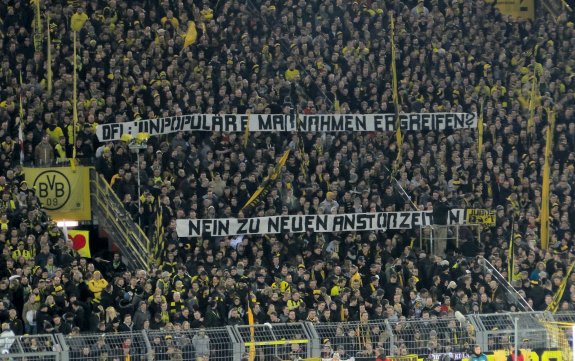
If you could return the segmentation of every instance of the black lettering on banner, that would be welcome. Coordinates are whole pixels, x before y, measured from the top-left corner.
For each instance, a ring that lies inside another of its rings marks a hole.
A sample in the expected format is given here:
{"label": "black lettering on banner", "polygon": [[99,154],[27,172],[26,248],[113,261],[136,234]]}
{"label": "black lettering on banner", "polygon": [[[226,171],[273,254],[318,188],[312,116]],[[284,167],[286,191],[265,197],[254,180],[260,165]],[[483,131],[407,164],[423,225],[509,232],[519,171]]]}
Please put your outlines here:
{"label": "black lettering on banner", "polygon": [[247,126],[248,128],[249,126],[250,117],[246,115],[240,115],[241,129],[242,132],[244,132]]}
{"label": "black lettering on banner", "polygon": [[298,216],[294,217],[290,217],[291,219],[291,231],[294,233],[299,233],[303,232],[304,226],[303,222],[304,222],[303,218]]}
{"label": "black lettering on banner", "polygon": [[380,229],[387,229],[387,214],[385,213],[378,213],[376,221],[377,228]]}
{"label": "black lettering on banner", "polygon": [[333,131],[342,131],[344,130],[344,126],[343,119],[341,116],[333,116],[332,119]]}
{"label": "black lettering on banner", "polygon": [[320,122],[319,127],[320,128],[315,130],[317,131],[329,131],[330,129],[330,121],[331,117],[327,116],[321,116],[319,120]]}
{"label": "black lettering on banner", "polygon": [[363,131],[367,130],[366,125],[366,117],[362,115],[358,115],[357,117],[356,115],[356,128],[355,130],[359,131]]}
{"label": "black lettering on banner", "polygon": [[401,212],[399,213],[400,223],[399,228],[403,229],[407,229],[411,227],[410,220],[410,212]]}
{"label": "black lettering on banner", "polygon": [[255,234],[259,233],[260,219],[258,218],[257,218],[250,219],[250,220],[248,229],[250,234]]}
{"label": "black lettering on banner", "polygon": [[141,133],[148,133],[149,131],[149,121],[147,120],[142,121],[138,122],[138,132]]}
{"label": "black lettering on banner", "polygon": [[190,130],[201,130],[202,128],[202,119],[205,117],[201,115],[193,115],[191,121],[190,126]]}
{"label": "black lettering on banner", "polygon": [[167,117],[163,119],[162,129],[162,133],[166,133],[165,132],[166,129],[170,129],[172,125],[172,119],[171,117]]}
{"label": "black lettering on banner", "polygon": [[296,122],[297,118],[295,114],[289,114],[285,116],[285,130],[290,130],[292,131],[297,130]]}
{"label": "black lettering on banner", "polygon": [[182,130],[187,130],[191,129],[192,116],[188,115],[184,115],[182,118]]}
{"label": "black lettering on banner", "polygon": [[314,218],[316,222],[316,227],[315,227],[317,232],[326,232],[327,230],[328,220],[328,216],[326,215],[320,215],[316,217],[314,217]]}
{"label": "black lettering on banner", "polygon": [[170,130],[172,132],[176,132],[180,130],[181,122],[181,116],[176,116],[172,118],[172,122]]}
{"label": "black lettering on banner", "polygon": [[202,221],[201,219],[203,233],[204,232],[210,234],[212,233],[212,225],[213,220],[209,219],[203,219]]}
{"label": "black lettering on banner", "polygon": [[478,121],[476,116],[473,112],[473,114],[465,114],[465,118],[466,118],[465,122],[466,126],[471,127],[475,125],[476,126],[477,126],[476,122]]}
{"label": "black lettering on banner", "polygon": [[235,232],[239,235],[248,233],[248,219],[238,219],[237,222],[239,226],[237,231]]}
{"label": "black lettering on banner", "polygon": [[460,224],[463,217],[462,210],[460,209],[459,209],[448,210],[447,225],[457,224]]}
{"label": "black lettering on banner", "polygon": [[409,128],[409,115],[407,114],[399,114],[400,124],[400,129],[404,130],[408,130]]}
{"label": "black lettering on banner", "polygon": [[453,114],[449,113],[445,114],[445,128],[453,128],[454,126],[454,118]]}
{"label": "black lettering on banner", "polygon": [[265,131],[266,130],[271,130],[273,129],[272,124],[272,115],[258,115],[258,126],[259,130]]}
{"label": "black lettering on banner", "polygon": [[454,128],[463,128],[464,126],[464,119],[463,114],[458,113],[454,113],[456,114],[453,114],[454,120]]}
{"label": "black lettering on banner", "polygon": [[433,129],[431,130],[444,130],[445,128],[445,118],[444,114],[441,113],[437,114],[433,114],[432,120],[433,118]]}
{"label": "black lettering on banner", "polygon": [[[314,225],[316,222],[314,222],[315,218],[316,217],[308,215],[304,217],[305,221],[305,227],[304,232],[311,231],[315,231],[315,229]],[[318,221],[320,218],[321,217],[318,217]],[[319,223],[319,222],[316,223],[320,224]]]}
{"label": "black lettering on banner", "polygon": [[161,119],[155,119],[150,120],[150,127],[149,131],[150,135],[154,135],[161,134],[160,131],[160,123]]}
{"label": "black lettering on banner", "polygon": [[289,216],[281,216],[280,225],[280,227],[281,233],[288,232],[290,232],[289,226],[290,226],[289,222],[290,222]]}
{"label": "black lettering on banner", "polygon": [[428,226],[433,224],[433,214],[430,212],[426,213],[424,213],[424,221],[422,225],[423,226]]}
{"label": "black lettering on banner", "polygon": [[420,126],[421,124],[421,129],[422,131],[431,130],[430,123],[431,118],[431,114],[427,113],[423,114],[421,114],[420,119],[421,121]]}
{"label": "black lettering on banner", "polygon": [[116,124],[111,124],[111,139],[116,139],[116,137],[122,137],[120,136],[124,133],[123,124],[119,123],[114,123]]}
{"label": "black lettering on banner", "polygon": [[413,212],[412,215],[412,226],[420,226],[421,224],[421,213],[419,212]]}
{"label": "black lettering on banner", "polygon": [[270,217],[268,223],[267,229],[267,233],[279,233],[279,225],[280,217]]}
{"label": "black lettering on banner", "polygon": [[356,230],[361,231],[359,230],[364,230],[371,229],[372,227],[372,215],[370,214],[359,214],[358,216],[357,214]]}
{"label": "black lettering on banner", "polygon": [[111,124],[104,124],[100,126],[101,132],[101,138],[100,136],[101,141],[108,141],[112,139]]}
{"label": "black lettering on banner", "polygon": [[223,119],[221,116],[217,115],[216,115],[212,117],[212,131],[223,131]]}
{"label": "black lettering on banner", "polygon": [[233,115],[225,115],[224,118],[224,128],[226,132],[235,132],[239,129],[237,129],[236,117]]}
{"label": "black lettering on banner", "polygon": [[333,219],[333,231],[335,232],[340,231],[342,230],[344,221],[342,216],[338,215],[336,215]]}
{"label": "black lettering on banner", "polygon": [[318,131],[319,124],[321,123],[320,118],[320,116],[312,115],[308,116],[304,116],[302,122],[301,120],[300,128],[301,130],[314,131]]}
{"label": "black lettering on banner", "polygon": [[[106,124],[98,125],[96,133],[100,141],[108,141],[119,140],[125,134],[135,134],[145,132],[155,135],[167,134],[175,132],[196,130],[201,131],[218,131],[235,132],[244,131],[247,125],[251,131],[293,131],[296,127],[294,115],[272,114],[261,114],[243,115],[229,114],[225,115],[209,114],[192,114],[141,120],[124,123]],[[346,115],[326,114],[324,115],[301,115],[300,129],[307,132],[372,131],[395,131],[397,118],[395,114]],[[456,129],[477,127],[477,113],[409,113],[398,115],[401,129],[406,130],[443,130],[449,128]]]}
{"label": "black lettering on banner", "polygon": [[374,131],[383,131],[384,129],[382,122],[383,124],[383,118],[381,115],[377,114],[375,114],[374,116],[373,114],[373,119],[372,119]]}
{"label": "black lettering on banner", "polygon": [[274,130],[284,130],[285,119],[284,121],[284,115],[279,114],[273,116],[273,124]]}
{"label": "black lettering on banner", "polygon": [[420,118],[419,114],[415,113],[411,113],[409,117],[409,126],[408,130],[420,130]]}
{"label": "black lettering on banner", "polygon": [[229,233],[230,224],[230,220],[226,219],[227,220],[217,220],[217,226],[218,232],[216,232],[220,235],[228,235]]}
{"label": "black lettering on banner", "polygon": [[397,220],[398,214],[396,213],[387,213],[388,215],[388,219],[387,228],[392,229],[398,229],[397,226]]}
{"label": "black lettering on banner", "polygon": [[346,115],[345,118],[345,127],[346,131],[353,131],[353,124],[354,116],[352,115]]}
{"label": "black lettering on banner", "polygon": [[347,215],[343,215],[344,219],[344,227],[343,225],[344,230],[354,230],[356,225],[355,224],[355,214],[351,214]]}
{"label": "black lettering on banner", "polygon": [[384,115],[385,121],[385,126],[384,131],[394,131],[395,129],[395,120],[396,122],[395,115],[393,114],[386,114]]}
{"label": "black lettering on banner", "polygon": [[201,235],[203,233],[202,232],[200,224],[201,223],[196,220],[189,220],[188,225],[189,230],[188,232],[191,237],[197,237]]}

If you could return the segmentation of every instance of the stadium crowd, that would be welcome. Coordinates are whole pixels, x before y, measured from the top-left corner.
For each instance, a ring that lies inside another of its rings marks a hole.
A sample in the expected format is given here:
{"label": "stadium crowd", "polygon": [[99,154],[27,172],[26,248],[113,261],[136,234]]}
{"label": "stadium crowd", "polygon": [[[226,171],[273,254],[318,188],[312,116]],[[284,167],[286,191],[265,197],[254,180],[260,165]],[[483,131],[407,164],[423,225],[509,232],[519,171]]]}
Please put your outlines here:
{"label": "stadium crowd", "polygon": [[[488,258],[506,278],[509,242],[514,244],[513,284],[538,311],[547,308],[573,259],[575,141],[573,49],[575,42],[572,16],[565,14],[556,19],[542,14],[534,21],[512,19],[482,1],[454,0],[262,1],[102,1],[41,3],[42,19],[49,12],[52,50],[53,92],[48,96],[45,38],[37,45],[34,7],[25,2],[10,0],[0,2],[0,241],[3,247],[0,262],[0,321],[15,334],[113,332],[147,329],[184,330],[246,323],[247,300],[251,301],[257,323],[306,321],[319,322],[426,319],[462,314],[512,311],[498,282],[483,272],[475,256]],[[133,217],[153,238],[158,211],[163,215],[164,238],[161,264],[150,272],[128,269],[118,253],[110,260],[81,259],[40,205],[34,191],[23,179],[21,163],[45,166],[68,161],[74,150],[81,161],[92,162],[117,193]],[[400,160],[394,133],[251,134],[245,147],[242,134],[181,133],[151,138],[140,156],[141,207],[138,207],[137,164],[125,141],[100,144],[94,133],[97,124],[196,113],[391,113],[396,112],[483,112],[484,131],[482,153],[479,157],[477,129],[405,133]],[[421,250],[418,230],[332,234],[288,234],[179,240],[175,232],[175,218],[221,218],[289,214],[316,214],[427,209],[439,215],[454,207],[496,209],[497,225],[481,229],[481,242],[470,232],[458,247],[449,243],[445,257]],[[342,330],[358,347],[347,352],[374,352],[377,347],[394,347],[394,353],[426,353],[457,348],[456,335],[434,335],[428,326],[407,335],[393,346],[367,330]],[[556,111],[551,173],[551,237],[549,250],[540,248],[539,231],[547,110]],[[75,12],[88,17],[78,36],[78,122],[75,142],[72,112],[72,41],[70,19]],[[287,148],[293,151],[281,174],[258,206],[241,210]],[[395,19],[400,109],[394,109],[391,86],[390,13]],[[575,310],[575,277],[572,273],[560,310]],[[198,35],[194,44],[183,47],[190,20],[196,24]]]}

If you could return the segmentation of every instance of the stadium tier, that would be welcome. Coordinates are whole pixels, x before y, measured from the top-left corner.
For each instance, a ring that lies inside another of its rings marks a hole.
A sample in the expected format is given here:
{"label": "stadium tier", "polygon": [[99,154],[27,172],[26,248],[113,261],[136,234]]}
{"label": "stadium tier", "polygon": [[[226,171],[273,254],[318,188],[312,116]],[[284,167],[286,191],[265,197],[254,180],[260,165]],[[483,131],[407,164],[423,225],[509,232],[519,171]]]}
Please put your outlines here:
{"label": "stadium tier", "polygon": [[3,0],[0,9],[0,350],[15,360],[329,360],[501,360],[520,361],[520,357],[568,359],[575,311],[575,246],[573,242],[575,161],[575,21],[571,1],[405,0],[199,0],[131,1],[99,0],[59,2]]}

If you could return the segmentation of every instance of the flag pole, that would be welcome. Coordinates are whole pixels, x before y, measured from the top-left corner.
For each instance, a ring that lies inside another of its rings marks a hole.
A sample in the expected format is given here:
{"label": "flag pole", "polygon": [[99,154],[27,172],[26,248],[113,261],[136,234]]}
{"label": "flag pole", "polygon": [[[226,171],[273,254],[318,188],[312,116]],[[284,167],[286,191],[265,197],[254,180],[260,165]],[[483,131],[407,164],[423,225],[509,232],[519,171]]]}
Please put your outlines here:
{"label": "flag pole", "polygon": [[48,12],[46,13],[47,25],[46,27],[47,31],[47,92],[48,96],[52,96],[52,62],[51,45],[50,22],[50,17]]}

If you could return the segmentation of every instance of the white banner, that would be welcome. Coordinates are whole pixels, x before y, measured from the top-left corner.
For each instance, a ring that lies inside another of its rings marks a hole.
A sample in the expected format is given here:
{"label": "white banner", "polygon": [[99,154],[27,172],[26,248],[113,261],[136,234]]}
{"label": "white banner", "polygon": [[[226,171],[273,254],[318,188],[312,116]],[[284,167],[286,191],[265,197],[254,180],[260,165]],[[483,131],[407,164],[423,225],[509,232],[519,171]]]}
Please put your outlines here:
{"label": "white banner", "polygon": [[[257,234],[300,233],[309,231],[322,233],[327,232],[345,232],[356,231],[409,229],[420,226],[428,226],[433,225],[433,213],[429,211],[415,211],[411,212],[392,212],[358,213],[331,215],[300,215],[261,217],[238,219],[234,218],[218,219],[177,219],[177,233],[179,237],[199,237],[204,235],[217,236],[227,236]],[[464,209],[449,210],[447,224],[465,224]]]}
{"label": "white banner", "polygon": [[408,229],[416,225],[432,225],[432,212],[393,212],[387,213],[381,212],[379,213],[362,213],[335,215],[302,215],[262,217],[239,219],[232,218],[222,219],[177,220],[177,232],[179,237],[195,237],[207,234],[214,236],[220,236],[254,234],[299,233],[310,231],[317,232],[363,231],[381,229]]}
{"label": "white banner", "polygon": [[[111,141],[120,140],[123,134],[130,134],[134,137],[139,133],[148,133],[153,136],[183,131],[234,132],[243,132],[247,124],[250,131],[269,132],[292,132],[298,130],[296,116],[281,114],[224,115],[208,114],[193,114],[154,119],[138,120],[130,122],[98,125],[96,131],[97,136],[100,141]],[[396,131],[395,114],[326,114],[322,115],[299,115],[299,130],[306,132],[340,132],[344,131],[359,132],[373,132]],[[428,130],[433,131],[449,129],[476,128],[478,119],[476,113],[407,113],[399,115],[401,130],[423,131]]]}

